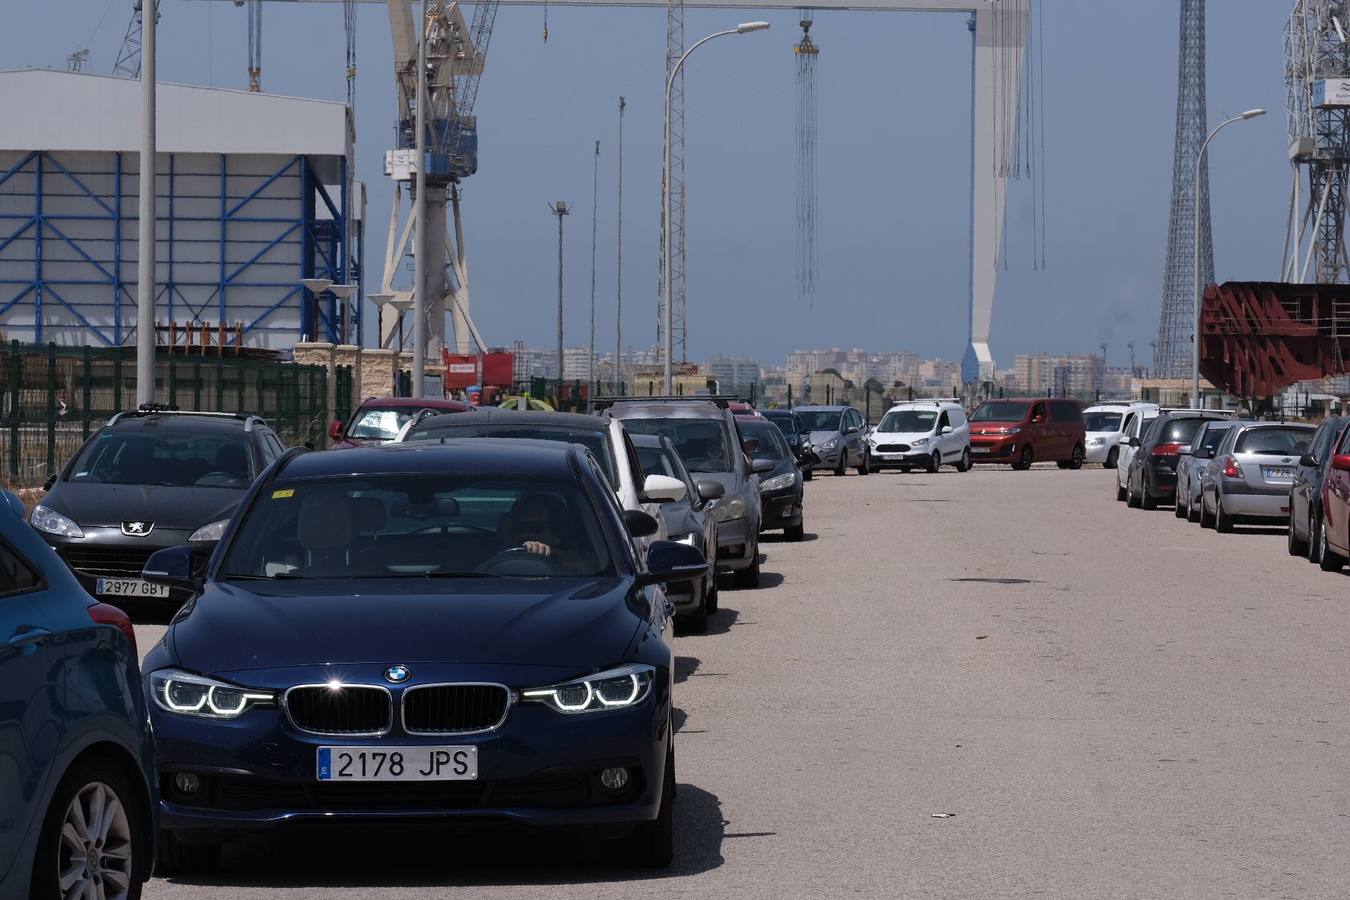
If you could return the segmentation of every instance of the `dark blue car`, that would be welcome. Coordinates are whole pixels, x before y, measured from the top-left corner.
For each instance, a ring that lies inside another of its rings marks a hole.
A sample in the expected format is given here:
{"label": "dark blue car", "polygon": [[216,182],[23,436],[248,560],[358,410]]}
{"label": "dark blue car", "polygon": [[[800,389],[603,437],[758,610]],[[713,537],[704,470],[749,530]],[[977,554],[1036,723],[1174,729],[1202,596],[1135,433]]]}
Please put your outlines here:
{"label": "dark blue car", "polygon": [[486,438],[329,453],[291,452],[259,478],[203,571],[193,545],[160,552],[148,562],[144,577],[195,592],[145,661],[161,767],[163,872],[197,870],[217,864],[221,844],[241,835],[290,823],[437,822],[476,828],[493,822],[571,828],[626,842],[617,856],[633,865],[664,866],[671,860],[674,781],[669,610],[661,583],[703,576],[706,563],[697,549],[671,542],[653,542],[644,568],[632,540],[657,528],[646,512],[621,510],[597,462],[579,445]]}
{"label": "dark blue car", "polygon": [[155,832],[154,755],[131,622],[121,610],[94,602],[51,548],[23,520],[23,503],[6,491],[0,501],[0,897],[56,898],[61,897],[137,898],[151,870]]}

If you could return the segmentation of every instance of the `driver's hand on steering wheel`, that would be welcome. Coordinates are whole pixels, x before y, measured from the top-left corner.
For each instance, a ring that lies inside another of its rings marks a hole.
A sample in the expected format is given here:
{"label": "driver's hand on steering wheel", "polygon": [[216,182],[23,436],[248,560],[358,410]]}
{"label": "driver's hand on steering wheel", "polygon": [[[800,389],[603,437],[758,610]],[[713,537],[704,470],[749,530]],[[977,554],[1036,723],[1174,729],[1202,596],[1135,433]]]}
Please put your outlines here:
{"label": "driver's hand on steering wheel", "polygon": [[522,549],[529,553],[546,557],[550,557],[554,556],[553,549],[547,544],[540,541],[530,540],[532,541],[525,541],[522,545]]}

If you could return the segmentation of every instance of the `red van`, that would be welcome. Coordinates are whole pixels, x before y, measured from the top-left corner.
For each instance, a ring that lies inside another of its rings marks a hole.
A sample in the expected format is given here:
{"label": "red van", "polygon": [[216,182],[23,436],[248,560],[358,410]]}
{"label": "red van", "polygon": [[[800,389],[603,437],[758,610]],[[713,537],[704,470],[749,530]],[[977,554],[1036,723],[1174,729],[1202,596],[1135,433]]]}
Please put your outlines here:
{"label": "red van", "polygon": [[1015,469],[1028,469],[1033,462],[1055,461],[1061,469],[1080,469],[1083,463],[1085,451],[1085,427],[1081,405],[1073,400],[1038,398],[992,400],[984,401],[969,417],[972,463],[1009,463]]}

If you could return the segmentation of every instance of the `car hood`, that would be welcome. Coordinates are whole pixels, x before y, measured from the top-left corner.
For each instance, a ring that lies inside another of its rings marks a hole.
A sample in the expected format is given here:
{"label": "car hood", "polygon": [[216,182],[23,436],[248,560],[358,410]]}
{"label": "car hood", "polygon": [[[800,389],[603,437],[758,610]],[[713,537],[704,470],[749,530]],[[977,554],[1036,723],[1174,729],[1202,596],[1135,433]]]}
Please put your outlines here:
{"label": "car hood", "polygon": [[181,487],[61,482],[41,500],[43,505],[70,518],[83,527],[118,527],[126,521],[152,522],[157,529],[178,529],[191,530],[229,516],[245,493],[244,489],[209,487]]}
{"label": "car hood", "polygon": [[819,446],[828,441],[840,439],[842,436],[840,432],[836,431],[820,430],[822,431],[811,431],[809,434],[809,440],[815,446]]}
{"label": "car hood", "polygon": [[878,442],[912,443],[917,440],[927,438],[933,438],[934,434],[930,432],[901,433],[897,432],[873,432],[872,435]]}
{"label": "car hood", "polygon": [[365,447],[376,446],[392,442],[379,439],[355,438],[345,437],[334,443],[331,449],[337,450],[344,449],[352,449]]}
{"label": "car hood", "polygon": [[621,660],[645,619],[640,604],[632,602],[631,578],[593,578],[420,580],[317,582],[214,582],[176,618],[167,638],[179,666],[219,674],[296,666],[369,663],[380,661],[515,664],[584,668]]}
{"label": "car hood", "polygon": [[1123,436],[1122,432],[1114,431],[1089,431],[1085,433],[1086,438],[1117,439]]}
{"label": "car hood", "polygon": [[1014,421],[984,421],[976,423],[970,423],[970,429],[972,433],[979,433],[989,431],[996,431],[1016,427],[1023,427],[1026,423],[1022,420]]}

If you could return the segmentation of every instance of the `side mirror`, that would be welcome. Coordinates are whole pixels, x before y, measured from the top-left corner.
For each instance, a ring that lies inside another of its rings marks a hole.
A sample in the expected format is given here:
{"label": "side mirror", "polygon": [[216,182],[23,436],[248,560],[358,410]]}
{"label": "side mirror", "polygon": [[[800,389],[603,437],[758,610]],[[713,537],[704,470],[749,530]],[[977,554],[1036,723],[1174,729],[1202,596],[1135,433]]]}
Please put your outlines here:
{"label": "side mirror", "polygon": [[215,548],[215,544],[200,543],[179,545],[158,551],[147,560],[142,571],[142,578],[152,583],[183,589],[196,593],[201,590],[202,580],[196,573]]}
{"label": "side mirror", "polygon": [[1044,416],[1034,416],[1031,420],[1031,424],[1036,425],[1045,424],[1046,420]]}
{"label": "side mirror", "polygon": [[953,433],[953,428],[950,426],[943,426],[938,434],[943,435],[947,435]]}
{"label": "side mirror", "polygon": [[710,479],[699,479],[695,484],[700,498],[705,501],[715,500],[725,496],[725,489],[724,485],[717,481]]}
{"label": "side mirror", "polygon": [[1344,454],[1338,454],[1333,457],[1331,461],[1331,468],[1337,470],[1350,472],[1350,455]]}
{"label": "side mirror", "polygon": [[640,574],[638,578],[639,585],[647,585],[694,580],[703,577],[707,570],[707,562],[702,551],[688,545],[670,541],[655,541],[649,545],[646,562],[648,571]]}
{"label": "side mirror", "polygon": [[844,435],[850,435],[855,433],[859,430],[854,426],[845,426],[841,432]]}
{"label": "side mirror", "polygon": [[629,532],[633,537],[640,538],[649,537],[659,532],[660,528],[659,524],[653,516],[641,510],[624,510],[623,515],[624,523]]}
{"label": "side mirror", "polygon": [[643,485],[642,492],[644,500],[652,502],[670,502],[684,500],[687,495],[687,485],[681,480],[668,476],[656,474],[646,476]]}
{"label": "side mirror", "polygon": [[1184,446],[1178,449],[1179,456],[1187,456],[1192,455],[1192,450],[1190,446]]}
{"label": "side mirror", "polygon": [[1140,446],[1139,438],[1135,437],[1128,437],[1123,440],[1124,444],[1130,447],[1136,448]]}
{"label": "side mirror", "polygon": [[752,472],[756,474],[764,474],[772,471],[778,467],[778,463],[773,460],[765,459],[757,459],[752,461]]}
{"label": "side mirror", "polygon": [[54,473],[47,476],[42,488],[44,492],[50,491],[56,482],[58,476]]}
{"label": "side mirror", "polygon": [[1300,458],[1299,462],[1300,466],[1308,467],[1312,467],[1314,468],[1318,466],[1318,462],[1311,454],[1305,453]]}
{"label": "side mirror", "polygon": [[336,421],[331,422],[328,428],[328,435],[332,440],[336,441],[341,439],[343,434],[343,422],[334,420]]}

